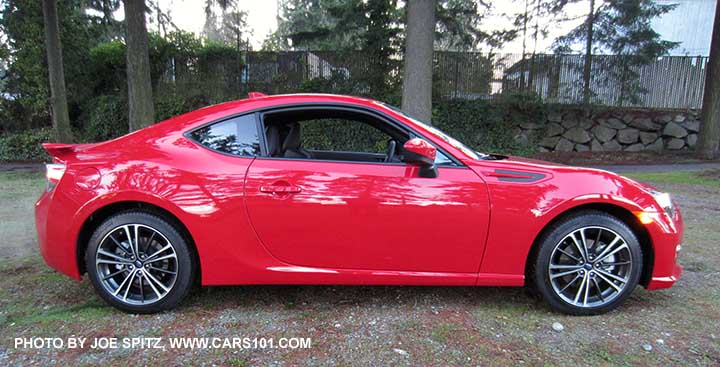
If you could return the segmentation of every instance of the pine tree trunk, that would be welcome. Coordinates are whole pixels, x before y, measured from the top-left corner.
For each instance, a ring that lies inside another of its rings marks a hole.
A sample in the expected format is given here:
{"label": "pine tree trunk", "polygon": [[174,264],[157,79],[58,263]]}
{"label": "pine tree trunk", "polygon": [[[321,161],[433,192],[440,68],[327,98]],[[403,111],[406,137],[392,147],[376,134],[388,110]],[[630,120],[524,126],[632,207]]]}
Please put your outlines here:
{"label": "pine tree trunk", "polygon": [[59,142],[68,143],[72,142],[73,138],[70,126],[63,66],[62,57],[62,50],[60,38],[58,17],[57,12],[56,0],[43,0],[43,13],[45,26],[46,48],[49,74],[51,117],[55,135],[55,139]]}
{"label": "pine tree trunk", "polygon": [[408,0],[407,5],[407,25],[406,46],[404,60],[404,70],[402,104],[402,109],[408,114],[430,124],[432,112],[432,80],[433,48],[435,24],[435,1],[429,0]]}
{"label": "pine tree trunk", "polygon": [[127,46],[127,72],[129,116],[129,130],[132,131],[154,124],[154,110],[150,72],[150,66],[148,50],[148,40],[145,16],[145,5],[144,0],[125,0],[125,17],[127,28],[126,42]]}
{"label": "pine tree trunk", "polygon": [[584,83],[583,102],[587,105],[589,105],[591,100],[591,82],[592,60],[592,52],[594,19],[594,6],[595,0],[590,0],[590,10],[587,17],[586,42],[583,76]]}
{"label": "pine tree trunk", "polygon": [[712,159],[718,157],[718,151],[720,143],[720,3],[716,7],[709,59],[706,72],[702,112],[702,121],[698,139],[697,154],[704,159]]}

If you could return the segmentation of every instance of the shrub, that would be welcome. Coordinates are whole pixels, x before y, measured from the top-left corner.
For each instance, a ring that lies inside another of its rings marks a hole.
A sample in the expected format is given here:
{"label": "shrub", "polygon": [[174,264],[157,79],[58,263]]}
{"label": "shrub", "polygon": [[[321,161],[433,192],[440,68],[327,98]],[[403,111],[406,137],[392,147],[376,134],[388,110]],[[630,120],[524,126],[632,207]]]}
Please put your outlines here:
{"label": "shrub", "polygon": [[128,108],[126,98],[114,95],[102,95],[91,99],[84,103],[83,112],[80,116],[79,119],[82,130],[81,140],[89,142],[95,142],[108,140],[122,135],[128,133]]}
{"label": "shrub", "polygon": [[531,122],[544,124],[546,116],[545,106],[540,99],[533,95],[521,94],[508,94],[499,96],[493,100],[462,100],[436,101],[433,105],[433,125],[480,152],[494,152],[527,155],[534,153],[534,144],[520,145],[514,139],[517,124],[521,122]]}
{"label": "shrub", "polygon": [[33,161],[49,161],[50,158],[42,147],[41,143],[53,141],[52,129],[36,129],[13,133],[6,133],[0,136],[0,161],[4,162],[13,161],[20,161],[24,162]]}

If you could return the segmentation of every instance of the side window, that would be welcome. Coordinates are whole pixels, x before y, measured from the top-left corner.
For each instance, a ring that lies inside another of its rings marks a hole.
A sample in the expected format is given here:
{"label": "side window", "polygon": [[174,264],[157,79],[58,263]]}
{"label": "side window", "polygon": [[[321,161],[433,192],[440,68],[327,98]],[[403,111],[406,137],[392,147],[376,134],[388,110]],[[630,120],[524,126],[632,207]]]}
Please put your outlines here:
{"label": "side window", "polygon": [[447,166],[450,165],[455,165],[454,162],[440,151],[437,151],[436,156],[434,163],[437,165]]}
{"label": "side window", "polygon": [[240,156],[255,156],[260,154],[260,145],[255,116],[251,114],[237,117],[210,125],[193,131],[190,136],[201,145],[214,150]]}
{"label": "side window", "polygon": [[369,153],[386,154],[388,142],[392,137],[365,123],[353,120],[338,118],[322,118],[320,119],[308,120],[301,122],[302,128],[302,145],[305,149],[319,151],[348,152]]}

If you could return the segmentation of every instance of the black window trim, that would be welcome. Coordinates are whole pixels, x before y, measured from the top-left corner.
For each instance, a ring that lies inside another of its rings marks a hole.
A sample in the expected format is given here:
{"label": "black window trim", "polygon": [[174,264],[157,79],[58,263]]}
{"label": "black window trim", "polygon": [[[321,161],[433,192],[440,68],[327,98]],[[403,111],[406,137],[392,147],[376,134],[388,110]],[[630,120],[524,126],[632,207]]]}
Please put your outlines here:
{"label": "black window trim", "polygon": [[[214,152],[232,157],[250,159],[289,160],[320,162],[367,164],[399,166],[411,166],[411,164],[400,162],[369,162],[304,158],[269,157],[262,114],[287,110],[296,110],[325,108],[366,114],[379,119],[397,129],[405,132],[411,137],[418,137],[424,139],[451,160],[453,165],[441,165],[437,168],[468,168],[461,161],[421,133],[383,112],[360,105],[338,102],[303,102],[301,103],[289,103],[252,109],[224,117],[204,123],[187,131],[182,135],[202,147]],[[192,137],[192,133],[208,126],[249,114],[254,114],[256,125],[258,131],[260,144],[260,155],[242,156],[216,150],[201,144]]]}

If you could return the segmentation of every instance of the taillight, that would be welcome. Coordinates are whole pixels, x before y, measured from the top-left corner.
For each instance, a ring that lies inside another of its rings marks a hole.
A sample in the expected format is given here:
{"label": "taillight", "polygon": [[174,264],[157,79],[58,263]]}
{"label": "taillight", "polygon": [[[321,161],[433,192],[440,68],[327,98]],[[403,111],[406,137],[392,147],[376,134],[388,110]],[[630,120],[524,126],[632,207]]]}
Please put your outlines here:
{"label": "taillight", "polygon": [[52,164],[46,164],[47,191],[51,191],[58,184],[62,177],[64,173],[66,168],[65,164],[54,163]]}

